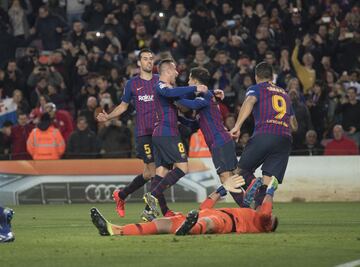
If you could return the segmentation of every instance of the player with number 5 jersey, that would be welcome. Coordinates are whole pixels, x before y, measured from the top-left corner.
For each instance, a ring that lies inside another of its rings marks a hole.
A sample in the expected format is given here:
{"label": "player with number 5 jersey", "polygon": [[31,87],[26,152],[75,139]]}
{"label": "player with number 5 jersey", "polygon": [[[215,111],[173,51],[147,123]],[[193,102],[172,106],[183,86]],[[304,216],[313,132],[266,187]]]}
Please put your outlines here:
{"label": "player with number 5 jersey", "polygon": [[[154,54],[150,49],[144,48],[139,52],[138,59],[138,65],[140,68],[140,74],[128,80],[124,89],[124,93],[122,97],[122,101],[112,112],[108,114],[104,111],[97,116],[98,120],[103,122],[117,118],[127,111],[131,102],[135,106],[136,114],[135,132],[136,136],[136,156],[144,162],[144,168],[143,172],[135,177],[131,183],[121,189],[116,189],[113,193],[113,197],[116,203],[116,210],[121,218],[125,216],[125,201],[128,196],[140,188],[144,186],[147,182],[151,180],[151,187],[156,186],[156,181],[153,179],[155,175],[155,167],[153,151],[152,135],[155,125],[156,116],[155,115],[155,108],[154,95],[155,97],[154,85],[159,81],[159,76],[152,73],[154,64]],[[146,221],[152,220],[155,217],[147,206],[142,213],[141,218]],[[160,198],[165,199],[161,195]]]}
{"label": "player with number 5 jersey", "polygon": [[241,127],[247,117],[252,113],[255,120],[255,127],[253,135],[246,146],[239,161],[238,166],[240,173],[244,178],[249,191],[253,185],[257,184],[254,173],[257,168],[262,165],[263,185],[259,188],[252,188],[257,191],[255,198],[255,207],[261,205],[262,201],[265,196],[267,186],[274,175],[281,184],[283,179],[291,150],[292,137],[291,132],[297,130],[297,122],[292,109],[289,97],[284,89],[272,83],[273,73],[271,65],[265,62],[260,62],[255,69],[255,78],[257,84],[248,88],[245,100],[242,106],[236,123],[230,134],[235,138],[239,138]]}

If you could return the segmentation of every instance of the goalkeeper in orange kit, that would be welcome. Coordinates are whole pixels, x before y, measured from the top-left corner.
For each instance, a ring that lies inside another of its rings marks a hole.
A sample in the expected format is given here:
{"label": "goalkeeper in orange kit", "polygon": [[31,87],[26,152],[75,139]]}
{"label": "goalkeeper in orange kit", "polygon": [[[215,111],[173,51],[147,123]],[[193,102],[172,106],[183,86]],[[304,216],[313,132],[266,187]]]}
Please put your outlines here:
{"label": "goalkeeper in orange kit", "polygon": [[277,218],[272,213],[272,204],[274,192],[277,188],[278,182],[276,178],[272,177],[271,183],[267,186],[266,196],[261,206],[256,211],[249,208],[224,208],[214,209],[213,207],[220,198],[219,192],[212,193],[200,206],[200,211],[194,210],[189,212],[187,216],[180,214],[167,218],[159,218],[151,222],[131,224],[120,226],[109,223],[96,208],[91,208],[91,215],[92,221],[99,231],[100,235],[142,235],[165,234],[187,235],[188,234],[214,234],[237,233],[252,233],[271,232],[275,231],[278,223]]}

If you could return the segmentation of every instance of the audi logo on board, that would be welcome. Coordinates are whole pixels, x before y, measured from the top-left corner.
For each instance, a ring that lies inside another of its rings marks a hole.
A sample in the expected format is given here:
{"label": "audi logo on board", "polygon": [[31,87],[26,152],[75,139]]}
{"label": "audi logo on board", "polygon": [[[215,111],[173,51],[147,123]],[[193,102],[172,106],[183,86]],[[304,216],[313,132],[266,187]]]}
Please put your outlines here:
{"label": "audi logo on board", "polygon": [[111,184],[89,184],[85,189],[85,196],[88,201],[92,203],[101,202],[109,202],[113,201],[113,199],[112,195],[114,190],[125,187],[127,185],[123,184],[117,184],[119,185]]}

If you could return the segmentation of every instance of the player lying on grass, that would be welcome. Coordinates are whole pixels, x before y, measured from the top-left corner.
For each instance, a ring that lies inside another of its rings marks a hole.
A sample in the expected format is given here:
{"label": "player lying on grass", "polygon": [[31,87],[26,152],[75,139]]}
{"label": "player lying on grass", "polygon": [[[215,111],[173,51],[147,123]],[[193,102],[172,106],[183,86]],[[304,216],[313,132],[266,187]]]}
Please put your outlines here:
{"label": "player lying on grass", "polygon": [[249,208],[225,208],[213,209],[214,205],[220,198],[219,193],[213,193],[200,205],[200,211],[194,210],[189,212],[187,216],[180,214],[167,218],[159,218],[151,222],[136,224],[131,224],[120,226],[109,223],[100,213],[96,208],[91,208],[91,215],[92,221],[99,231],[100,235],[106,236],[111,235],[143,235],[166,234],[186,235],[187,234],[214,234],[237,233],[259,233],[272,232],[276,230],[278,222],[277,218],[272,213],[272,206],[273,196],[278,184],[277,180],[274,176],[267,188],[266,195],[260,208],[256,211]]}

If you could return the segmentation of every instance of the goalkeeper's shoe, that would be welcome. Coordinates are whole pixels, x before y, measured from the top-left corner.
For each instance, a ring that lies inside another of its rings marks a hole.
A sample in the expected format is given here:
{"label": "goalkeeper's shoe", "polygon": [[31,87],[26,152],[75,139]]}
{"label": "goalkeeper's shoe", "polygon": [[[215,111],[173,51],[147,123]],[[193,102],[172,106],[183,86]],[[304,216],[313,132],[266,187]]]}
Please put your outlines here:
{"label": "goalkeeper's shoe", "polygon": [[11,222],[14,213],[12,209],[6,208],[5,209],[1,208],[0,221],[0,243],[11,242],[15,240],[15,237],[11,230]]}
{"label": "goalkeeper's shoe", "polygon": [[248,187],[245,192],[243,203],[245,207],[250,207],[250,206],[254,199],[257,191],[262,185],[263,183],[262,178],[258,177],[258,178],[253,179]]}
{"label": "goalkeeper's shoe", "polygon": [[118,214],[120,217],[124,217],[125,215],[125,200],[121,199],[119,196],[120,189],[115,189],[113,193],[113,198],[116,203],[116,210]]}
{"label": "goalkeeper's shoe", "polygon": [[273,196],[274,196],[274,194],[278,187],[278,181],[276,177],[274,176],[271,177],[272,179],[267,188],[266,193],[267,194]]}
{"label": "goalkeeper's shoe", "polygon": [[100,235],[105,236],[113,235],[113,232],[111,227],[111,223],[108,222],[102,215],[97,208],[93,207],[90,211],[91,218],[93,223],[98,230]]}
{"label": "goalkeeper's shoe", "polygon": [[193,210],[189,212],[185,220],[181,226],[176,230],[175,235],[187,235],[197,222],[198,221],[199,213],[197,210]]}
{"label": "goalkeeper's shoe", "polygon": [[141,214],[140,216],[143,221],[146,222],[150,222],[154,220],[155,218],[156,220],[156,217],[153,212],[154,211],[148,210],[145,209]]}
{"label": "goalkeeper's shoe", "polygon": [[149,207],[152,212],[153,210],[153,212],[155,216],[159,216],[160,214],[160,208],[159,203],[157,198],[150,193],[152,192],[147,192],[149,193],[144,194],[143,198],[145,202]]}

